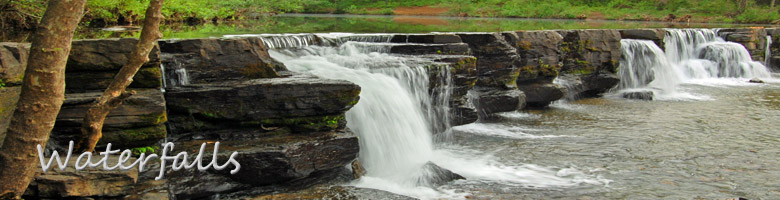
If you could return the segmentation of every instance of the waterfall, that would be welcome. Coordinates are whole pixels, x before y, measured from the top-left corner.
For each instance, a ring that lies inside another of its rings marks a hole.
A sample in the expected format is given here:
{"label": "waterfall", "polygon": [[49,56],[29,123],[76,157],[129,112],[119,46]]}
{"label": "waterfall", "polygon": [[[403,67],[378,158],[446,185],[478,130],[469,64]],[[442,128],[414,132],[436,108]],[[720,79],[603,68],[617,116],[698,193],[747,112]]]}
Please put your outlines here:
{"label": "waterfall", "polygon": [[[464,194],[438,188],[434,182],[440,181],[441,172],[428,163],[433,163],[470,179],[535,187],[565,187],[584,183],[603,184],[603,181],[595,181],[581,173],[562,173],[542,167],[530,164],[518,166],[505,166],[487,156],[458,147],[451,147],[445,144],[434,145],[439,139],[434,140],[433,136],[440,133],[445,139],[450,131],[449,102],[453,84],[451,69],[447,64],[434,62],[433,58],[382,53],[387,52],[390,46],[373,39],[364,39],[370,42],[347,41],[337,46],[310,46],[292,49],[277,48],[269,51],[271,57],[285,64],[289,70],[300,73],[309,73],[322,78],[346,80],[361,86],[360,101],[346,113],[347,127],[359,136],[360,147],[359,160],[368,173],[353,184],[357,186],[378,189],[425,199],[454,198],[464,198]],[[334,40],[332,35],[317,35],[325,41]],[[384,36],[370,36],[382,40]]]}
{"label": "waterfall", "polygon": [[666,52],[666,56],[670,62],[677,63],[697,58],[696,49],[701,45],[705,43],[718,41],[723,42],[724,40],[717,36],[717,32],[715,30],[707,29],[666,29],[667,33],[664,39]]}
{"label": "waterfall", "polygon": [[[766,67],[759,62],[753,61],[748,51],[740,44],[732,42],[727,42],[718,36],[716,30],[704,29],[667,29],[667,34],[664,39],[666,46],[664,52],[651,41],[627,39],[621,40],[621,47],[622,55],[618,74],[621,80],[616,90],[627,98],[626,93],[648,90],[661,99],[694,98],[690,94],[680,93],[676,90],[679,84],[699,80],[718,78],[768,78],[770,74]],[[638,94],[627,95],[632,98]]]}
{"label": "waterfall", "polygon": [[[264,35],[254,35],[261,37],[264,45],[269,49],[286,48],[293,48],[304,47],[317,44],[318,39],[315,35],[311,34],[294,34],[272,35],[268,35],[262,34]],[[234,37],[232,36],[225,36],[228,37]]]}
{"label": "waterfall", "polygon": [[771,35],[767,35],[766,38],[765,57],[764,61],[764,65],[769,68],[771,65],[770,66],[772,56],[771,49],[772,39],[773,39]]}
{"label": "waterfall", "polygon": [[337,48],[311,46],[302,51],[280,50],[270,52],[272,57],[284,63],[291,71],[306,72],[325,78],[345,80],[358,84],[361,88],[360,100],[358,104],[347,112],[348,127],[359,135],[361,149],[359,157],[369,176],[393,180],[404,185],[415,186],[419,176],[425,174],[418,171],[432,158],[433,148],[431,124],[425,115],[423,106],[433,107],[419,102],[430,102],[431,97],[428,93],[429,76],[425,68],[408,65],[417,61],[376,53],[368,53],[361,48],[364,44],[348,42]]}

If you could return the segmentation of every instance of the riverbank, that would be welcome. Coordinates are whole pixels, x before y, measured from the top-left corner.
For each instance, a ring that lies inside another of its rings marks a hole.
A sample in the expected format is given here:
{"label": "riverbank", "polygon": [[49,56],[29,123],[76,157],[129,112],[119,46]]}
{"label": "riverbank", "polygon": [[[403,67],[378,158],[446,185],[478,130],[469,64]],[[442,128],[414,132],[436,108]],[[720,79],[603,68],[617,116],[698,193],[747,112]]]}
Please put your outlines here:
{"label": "riverbank", "polygon": [[[500,0],[484,1],[458,0],[436,1],[431,0],[417,1],[402,0],[365,2],[357,0],[343,0],[334,2],[322,0],[300,1],[283,1],[271,2],[255,0],[244,1],[234,0],[196,0],[192,1],[176,0],[167,0],[163,9],[166,23],[177,23],[200,24],[212,22],[254,19],[264,16],[285,13],[389,15],[488,17],[608,20],[682,22],[705,23],[734,23],[767,24],[775,22],[780,18],[777,7],[771,9],[768,0],[749,1],[743,6],[731,0],[689,0],[655,1],[613,0],[602,2],[594,2],[582,0],[554,0],[531,3],[527,0]],[[82,27],[103,27],[117,25],[133,25],[139,23],[147,3],[140,1],[124,1],[96,0],[88,2],[86,14],[81,24]],[[3,13],[0,17],[3,30],[26,30],[31,29],[45,10],[45,0],[29,0],[13,1],[3,0],[0,4]]]}

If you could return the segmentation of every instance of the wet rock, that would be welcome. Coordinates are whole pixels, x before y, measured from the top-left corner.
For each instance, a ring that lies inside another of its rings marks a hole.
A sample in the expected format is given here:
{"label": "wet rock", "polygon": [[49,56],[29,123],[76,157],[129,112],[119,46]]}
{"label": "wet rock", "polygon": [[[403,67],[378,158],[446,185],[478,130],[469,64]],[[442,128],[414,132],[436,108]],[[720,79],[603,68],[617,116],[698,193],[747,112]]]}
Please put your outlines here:
{"label": "wet rock", "polygon": [[[110,142],[116,147],[127,148],[149,146],[166,137],[166,129],[164,124],[167,120],[167,116],[165,102],[162,92],[158,89],[134,89],[137,93],[128,98],[117,108],[111,111],[106,118],[103,130],[103,137],[100,141],[99,146]],[[91,92],[89,93],[78,93],[66,94],[66,99],[57,118],[51,137],[62,145],[66,145],[69,140],[76,140],[81,134],[80,128],[85,114],[92,104],[95,99],[103,93],[101,92]]]}
{"label": "wet rock", "polygon": [[539,84],[538,82],[533,84],[519,85],[518,89],[524,93],[526,97],[526,102],[529,107],[545,107],[554,101],[558,100],[564,97],[565,89],[558,85],[551,83]]}
{"label": "wet rock", "polygon": [[514,46],[521,60],[522,65],[519,76],[517,80],[518,85],[527,83],[550,82],[558,75],[561,65],[561,46],[563,38],[560,34],[554,31],[521,31],[517,32],[505,32],[503,34],[507,41]]}
{"label": "wet rock", "polygon": [[514,111],[524,108],[526,101],[526,96],[522,91],[514,89],[515,90],[504,90],[493,88],[484,88],[482,87],[473,89],[477,97],[474,102],[480,116],[487,116],[494,113]]}
{"label": "wet rock", "polygon": [[515,48],[510,44],[504,40],[503,36],[497,33],[463,33],[459,35],[463,42],[468,44],[473,54],[477,59],[477,67],[478,79],[477,86],[491,87],[508,89],[512,88],[516,88],[516,80],[519,75],[522,64]]}
{"label": "wet rock", "polygon": [[5,86],[21,85],[27,63],[30,45],[29,43],[16,43],[2,42],[0,45],[0,79]]}
{"label": "wet rock", "polygon": [[[78,171],[73,167],[76,161],[75,157],[72,157],[69,162],[68,167],[61,171],[55,164],[45,173],[39,168],[33,181],[25,192],[25,196],[36,198],[57,198],[80,197],[121,197],[130,194],[138,178],[138,173],[137,169],[125,170],[116,170],[108,171],[101,168],[88,168]],[[108,159],[108,164],[113,165],[118,162],[118,156],[113,156]],[[128,162],[132,162],[136,159],[131,158]]]}
{"label": "wet rock", "polygon": [[467,124],[475,122],[479,119],[479,115],[477,110],[475,106],[468,99],[468,97],[464,97],[460,98],[451,100],[451,126],[457,126]]}
{"label": "wet rock", "polygon": [[351,164],[352,173],[354,178],[357,179],[358,179],[366,174],[366,172],[358,160],[354,160]]}
{"label": "wet rock", "polygon": [[628,99],[632,99],[643,100],[652,101],[654,98],[654,92],[652,91],[629,91],[631,92],[626,92],[622,94],[622,97]]}
{"label": "wet rock", "polygon": [[398,35],[394,35],[390,42],[395,43],[414,43],[435,44],[462,43],[462,41],[459,36],[450,34],[416,34],[404,35],[400,34]]}
{"label": "wet rock", "polygon": [[718,34],[727,41],[739,43],[747,49],[751,56],[754,61],[764,61],[764,56],[766,45],[766,37],[767,33],[765,29],[761,28],[732,28],[728,29],[722,29],[718,31]]}
{"label": "wet rock", "polygon": [[441,167],[430,161],[423,165],[421,170],[424,175],[418,179],[417,183],[420,185],[432,187],[443,185],[455,180],[465,180],[466,178],[462,176],[447,169]]}
{"label": "wet rock", "polygon": [[[225,162],[232,152],[239,152],[235,158],[241,165],[241,169],[235,174],[230,174],[230,167],[220,171],[213,170],[199,171],[195,169],[172,171],[166,176],[171,185],[170,191],[179,199],[202,198],[222,194],[237,192],[236,196],[243,196],[257,192],[261,193],[280,192],[292,189],[302,189],[318,183],[326,182],[338,179],[343,175],[342,171],[347,171],[348,180],[353,180],[352,176],[345,166],[350,165],[357,157],[359,150],[359,144],[356,136],[349,132],[325,132],[311,133],[304,135],[281,131],[255,137],[251,139],[233,140],[225,140],[221,141],[218,159],[219,163]],[[201,143],[214,140],[210,138],[204,140],[176,141],[176,148],[189,149],[198,149]],[[206,152],[213,152],[213,146],[207,146]],[[210,156],[206,156],[203,161],[210,162]],[[244,134],[237,131],[227,134]],[[230,138],[242,138],[236,137],[224,136]]]}
{"label": "wet rock", "polygon": [[662,49],[665,49],[665,45],[664,40],[666,33],[666,31],[662,29],[627,29],[623,30],[619,30],[622,39],[632,39],[649,40],[653,41],[656,45]]}
{"label": "wet rock", "polygon": [[[350,132],[329,132],[318,134],[314,133],[307,136],[287,135],[261,139],[250,142],[243,141],[225,142],[224,146],[236,149],[239,153],[235,158],[243,166],[237,174],[230,174],[226,171],[219,172],[238,182],[256,185],[266,185],[304,178],[315,172],[345,167],[355,160],[359,151],[358,139]],[[228,159],[226,155],[221,161]]]}
{"label": "wet rock", "polygon": [[764,81],[758,78],[753,78],[748,81],[751,83],[765,83]]}
{"label": "wet rock", "polygon": [[[136,46],[138,38],[122,38],[120,39],[99,39],[77,40],[73,41],[72,46],[66,67],[66,72],[85,71],[118,71],[122,66],[128,62],[128,56]],[[149,56],[149,62],[145,63],[142,68],[150,67],[153,68],[159,68],[160,62],[160,53],[159,48],[156,44]]]}
{"label": "wet rock", "polygon": [[[118,71],[75,71],[66,73],[66,93],[72,93],[94,91],[102,91],[106,89],[114,79],[114,77],[119,72]],[[162,88],[162,76],[160,68],[150,68],[142,68],[134,75],[133,80],[129,87],[132,88]]]}
{"label": "wet rock", "polygon": [[451,68],[451,73],[454,85],[452,89],[453,91],[453,98],[458,98],[466,95],[469,90],[474,87],[478,79],[477,68],[477,59],[472,56],[448,56],[441,58],[436,58],[435,61],[438,62],[448,63]]}
{"label": "wet rock", "polygon": [[399,54],[416,55],[434,54],[441,55],[468,55],[470,52],[468,45],[464,43],[452,43],[450,44],[408,44],[394,45],[390,48],[390,52]]}
{"label": "wet rock", "polygon": [[166,40],[160,41],[161,48],[166,57],[165,62],[166,74],[174,75],[174,70],[179,69],[185,69],[189,77],[189,82],[194,84],[209,83],[223,81],[248,80],[249,79],[278,77],[278,71],[286,71],[285,67],[271,58],[268,54],[267,49],[260,38],[223,38],[175,40]]}
{"label": "wet rock", "polygon": [[592,97],[599,96],[615,86],[619,83],[620,79],[615,74],[607,73],[600,73],[596,74],[592,74],[579,77],[583,84],[584,88],[582,92],[578,95],[585,97]]}
{"label": "wet rock", "polygon": [[343,129],[345,125],[344,113],[358,102],[361,87],[346,81],[322,79],[309,75],[296,75],[285,78],[260,79],[238,82],[226,82],[218,84],[194,84],[167,90],[166,95],[167,105],[169,109],[171,133],[182,133],[194,131],[205,131],[241,127],[288,127],[297,132],[321,131]]}
{"label": "wet rock", "polygon": [[615,86],[619,81],[616,74],[619,65],[619,61],[621,53],[620,48],[621,33],[616,30],[567,30],[565,31],[559,31],[564,38],[561,49],[564,54],[564,64],[561,70],[561,75],[577,76],[585,87],[585,96],[597,96]]}

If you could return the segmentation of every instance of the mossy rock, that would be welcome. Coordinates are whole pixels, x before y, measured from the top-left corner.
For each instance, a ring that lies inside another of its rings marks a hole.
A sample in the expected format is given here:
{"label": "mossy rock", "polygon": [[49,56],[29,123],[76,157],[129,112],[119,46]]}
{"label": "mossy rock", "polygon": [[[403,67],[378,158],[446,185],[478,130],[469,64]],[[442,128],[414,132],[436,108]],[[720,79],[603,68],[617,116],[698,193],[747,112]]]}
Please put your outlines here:
{"label": "mossy rock", "polygon": [[97,145],[104,146],[108,143],[112,143],[112,148],[131,148],[148,146],[153,145],[160,140],[165,138],[167,134],[167,130],[164,124],[159,125],[146,127],[134,128],[111,131],[104,131],[103,136]]}

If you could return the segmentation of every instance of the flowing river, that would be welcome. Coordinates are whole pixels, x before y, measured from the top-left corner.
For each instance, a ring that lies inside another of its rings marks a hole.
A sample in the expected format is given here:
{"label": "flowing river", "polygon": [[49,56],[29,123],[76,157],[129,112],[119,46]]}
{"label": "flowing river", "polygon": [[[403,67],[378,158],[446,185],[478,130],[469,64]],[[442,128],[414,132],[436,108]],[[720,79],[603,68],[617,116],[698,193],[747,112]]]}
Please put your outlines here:
{"label": "flowing river", "polygon": [[[452,127],[439,127],[448,107],[436,103],[438,98],[449,95],[447,90],[428,93],[430,73],[420,67],[433,63],[429,58],[389,54],[388,35],[318,34],[328,45],[314,45],[312,35],[260,35],[269,46],[277,48],[270,52],[272,57],[282,62],[292,71],[315,74],[320,77],[352,81],[362,87],[360,102],[347,113],[348,127],[359,135],[361,148],[360,159],[369,174],[347,185],[359,188],[370,188],[421,199],[684,199],[722,199],[740,197],[751,199],[780,199],[780,122],[780,79],[773,77],[761,63],[753,62],[742,47],[719,39],[713,30],[688,30],[668,30],[666,53],[648,41],[623,40],[622,81],[617,88],[600,98],[560,100],[545,108],[497,114],[500,118]],[[655,97],[654,101],[633,100],[621,98],[621,92],[649,89]],[[465,180],[437,183],[439,175],[430,163],[464,176]],[[765,84],[748,83],[754,76],[765,80]],[[452,80],[440,80],[442,85],[450,84]],[[443,140],[433,137],[446,136]]]}

